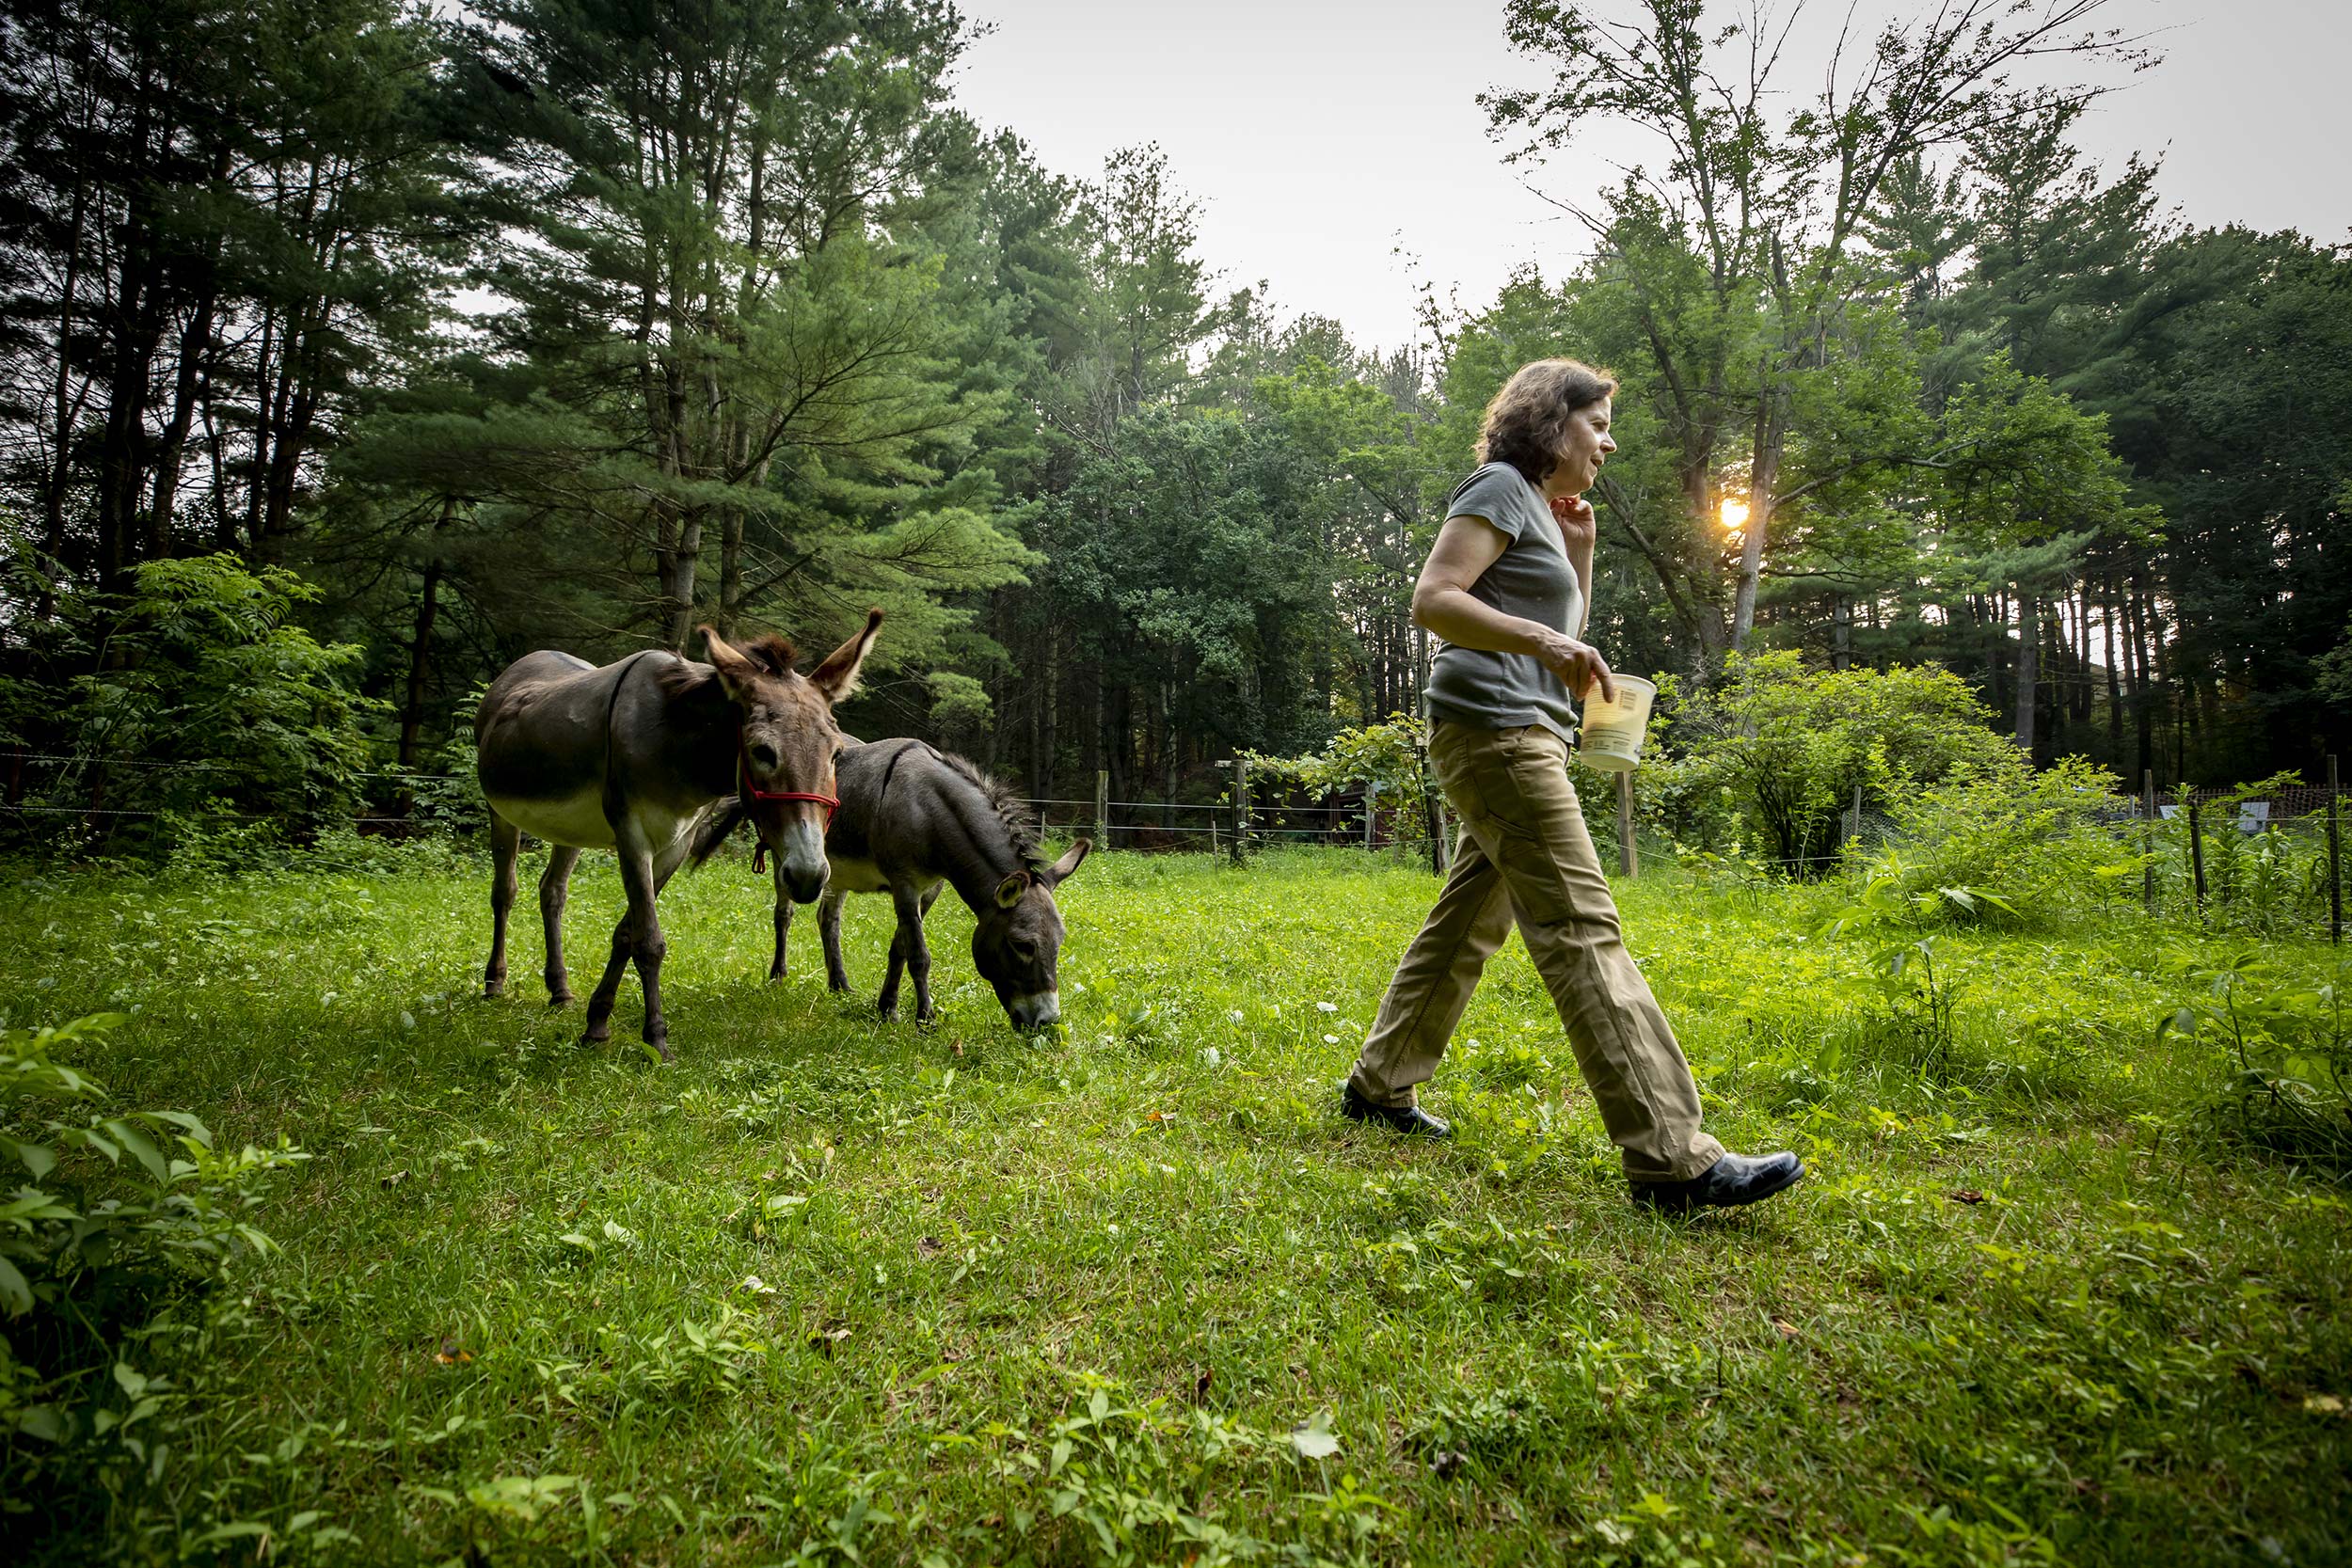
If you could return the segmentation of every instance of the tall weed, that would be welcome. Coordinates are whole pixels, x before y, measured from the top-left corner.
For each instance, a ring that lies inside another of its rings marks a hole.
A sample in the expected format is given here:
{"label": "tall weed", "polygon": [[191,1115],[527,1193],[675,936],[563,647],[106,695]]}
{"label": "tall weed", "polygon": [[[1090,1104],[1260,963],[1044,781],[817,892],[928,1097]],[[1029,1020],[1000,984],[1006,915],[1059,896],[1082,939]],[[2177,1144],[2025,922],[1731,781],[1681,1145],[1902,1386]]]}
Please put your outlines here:
{"label": "tall weed", "polygon": [[2069,758],[2037,772],[2021,753],[2006,749],[1993,759],[1970,763],[1945,783],[1897,795],[1887,807],[1896,826],[1892,840],[1864,857],[1860,868],[1867,887],[1883,887],[1890,908],[1908,911],[1913,924],[2044,924],[2136,896],[2145,859],[2108,827],[2119,811],[2119,780],[2082,758]]}
{"label": "tall weed", "polygon": [[2333,975],[2318,985],[2286,984],[2264,959],[2249,954],[2217,965],[2184,965],[2178,972],[2188,992],[2157,1027],[2159,1040],[2169,1031],[2206,1040],[2224,1053],[2227,1078],[2209,1109],[2225,1132],[2250,1148],[2341,1174],[2352,1174],[2352,1008],[2347,1007],[2346,982],[2352,980],[2352,961],[2340,961]]}

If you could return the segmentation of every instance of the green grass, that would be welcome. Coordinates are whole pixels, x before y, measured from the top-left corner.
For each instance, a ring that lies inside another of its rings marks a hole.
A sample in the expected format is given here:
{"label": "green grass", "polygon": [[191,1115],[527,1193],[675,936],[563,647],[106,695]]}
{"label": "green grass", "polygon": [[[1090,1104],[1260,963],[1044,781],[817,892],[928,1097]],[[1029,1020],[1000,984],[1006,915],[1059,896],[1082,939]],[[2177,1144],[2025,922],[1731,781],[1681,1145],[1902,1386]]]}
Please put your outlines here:
{"label": "green grass", "polygon": [[[941,1027],[875,1022],[887,906],[855,900],[847,926],[855,1003],[826,993],[811,920],[796,929],[791,977],[767,986],[765,894],[734,861],[675,884],[664,900],[674,1067],[639,1052],[632,982],[609,1049],[578,1046],[578,1013],[544,1009],[534,925],[519,918],[509,998],[479,1000],[487,875],[472,867],[161,882],[120,874],[19,879],[0,911],[0,1008],[14,1026],[112,1008],[136,1016],[75,1056],[124,1104],[193,1109],[227,1142],[291,1140],[311,1153],[259,1218],[281,1247],[124,1354],[170,1392],[150,1426],[166,1453],[43,1475],[28,1520],[36,1555],[416,1561],[1305,1561],[1944,1562],[2346,1560],[2351,1228],[2340,1186],[2218,1142],[2198,1112],[2226,1077],[2213,1045],[2154,1033],[2180,989],[2166,968],[2220,951],[2122,915],[2052,938],[1949,935],[1938,951],[1958,988],[1950,1058],[1935,1074],[1867,979],[1867,942],[1807,941],[1828,895],[1650,879],[1622,890],[1629,937],[1694,1062],[1715,1131],[1735,1148],[1797,1148],[1812,1169],[1797,1192],[1757,1209],[1679,1223],[1636,1213],[1522,948],[1499,957],[1427,1101],[1458,1126],[1450,1148],[1409,1144],[1338,1121],[1331,1093],[1435,885],[1425,870],[1299,851],[1238,873],[1205,860],[1098,856],[1064,889],[1066,1037],[1020,1042],[970,969],[967,915],[948,898],[932,915]],[[584,994],[619,898],[609,863],[591,858],[574,885],[575,984]],[[2330,968],[2324,944],[2271,953],[2290,977]]]}

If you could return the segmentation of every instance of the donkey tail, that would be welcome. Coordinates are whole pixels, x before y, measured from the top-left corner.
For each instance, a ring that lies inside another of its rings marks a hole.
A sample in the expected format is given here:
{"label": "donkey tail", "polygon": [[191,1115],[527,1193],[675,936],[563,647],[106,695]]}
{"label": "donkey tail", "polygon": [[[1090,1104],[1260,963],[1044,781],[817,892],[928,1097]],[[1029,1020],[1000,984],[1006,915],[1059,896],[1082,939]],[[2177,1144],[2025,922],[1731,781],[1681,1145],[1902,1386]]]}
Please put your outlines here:
{"label": "donkey tail", "polygon": [[732,834],[748,815],[739,797],[725,797],[714,805],[695,831],[687,863],[689,871],[697,870]]}

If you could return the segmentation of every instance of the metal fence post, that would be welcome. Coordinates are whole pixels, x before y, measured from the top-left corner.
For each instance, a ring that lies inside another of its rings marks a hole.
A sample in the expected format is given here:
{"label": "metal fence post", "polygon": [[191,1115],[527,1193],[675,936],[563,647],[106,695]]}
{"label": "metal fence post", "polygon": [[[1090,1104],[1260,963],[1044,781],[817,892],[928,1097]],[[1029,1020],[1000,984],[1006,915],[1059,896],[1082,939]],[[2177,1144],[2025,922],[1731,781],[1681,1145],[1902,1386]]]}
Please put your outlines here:
{"label": "metal fence post", "polygon": [[1095,790],[1095,816],[1098,843],[1101,847],[1109,848],[1111,844],[1109,818],[1109,776],[1106,770],[1098,770]]}
{"label": "metal fence post", "polygon": [[2192,788],[2187,792],[2195,901],[2201,918],[2204,908],[2206,889],[2199,803]]}
{"label": "metal fence post", "polygon": [[2154,791],[2153,769],[2143,769],[2143,902],[2145,912],[2153,918],[2158,911],[2154,855],[2156,828],[2159,818]]}

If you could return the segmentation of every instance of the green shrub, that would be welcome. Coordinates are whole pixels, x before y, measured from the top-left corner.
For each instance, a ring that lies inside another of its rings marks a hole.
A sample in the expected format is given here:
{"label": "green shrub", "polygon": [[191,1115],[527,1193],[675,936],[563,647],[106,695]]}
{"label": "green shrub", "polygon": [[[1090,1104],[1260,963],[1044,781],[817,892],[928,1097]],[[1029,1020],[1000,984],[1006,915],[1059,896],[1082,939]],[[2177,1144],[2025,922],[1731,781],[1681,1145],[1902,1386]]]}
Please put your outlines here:
{"label": "green shrub", "polygon": [[2111,822],[2124,807],[2115,776],[2081,758],[2067,758],[2040,772],[2005,744],[1994,756],[1962,766],[1945,783],[1893,796],[1887,808],[1896,827],[1889,840],[1867,853],[1861,863],[1867,888],[1883,888],[1918,925],[2053,920],[2102,903],[2137,898],[2145,857]]}
{"label": "green shrub", "polygon": [[104,1013],[52,1028],[0,1031],[0,1159],[21,1165],[29,1178],[0,1209],[0,1493],[25,1494],[27,1478],[48,1471],[90,1482],[90,1465],[149,1465],[147,1424],[166,1407],[168,1386],[130,1364],[139,1342],[175,1306],[225,1278],[242,1258],[270,1250],[273,1243],[251,1221],[276,1175],[307,1157],[294,1148],[218,1150],[203,1123],[184,1111],[109,1111],[101,1085],[52,1055],[56,1048],[120,1025],[122,1016]]}
{"label": "green shrub", "polygon": [[[143,562],[127,603],[75,600],[60,610],[72,633],[52,661],[86,671],[56,686],[19,681],[4,697],[13,729],[50,736],[41,742],[95,760],[51,778],[37,804],[96,809],[88,820],[113,847],[162,861],[207,837],[220,839],[224,862],[245,858],[235,824],[261,822],[301,836],[355,813],[369,754],[363,721],[383,706],[352,687],[363,652],[355,645],[323,645],[291,618],[317,591],[292,573],[277,567],[248,568],[231,556]],[[24,721],[28,705],[40,708],[40,722]]]}
{"label": "green shrub", "polygon": [[1285,759],[1253,752],[1244,752],[1251,768],[1253,791],[1284,784],[1320,795],[1367,784],[1376,788],[1380,806],[1397,812],[1407,826],[1422,822],[1429,793],[1430,774],[1425,753],[1426,726],[1419,717],[1393,713],[1387,722],[1346,729],[1334,736],[1321,752]]}
{"label": "green shrub", "polygon": [[1972,766],[1990,767],[2012,749],[1984,725],[1990,714],[1960,678],[1933,665],[1881,670],[1808,670],[1793,650],[1730,658],[1719,689],[1682,704],[1669,736],[1682,759],[1659,784],[1690,814],[1676,836],[1715,851],[1732,847],[1699,836],[1719,829],[1724,806],[1737,816],[1741,838],[1791,874],[1820,877],[1836,863],[1843,837],[1840,821],[1860,788],[1866,807],[1880,809],[1908,791],[1940,783]]}

